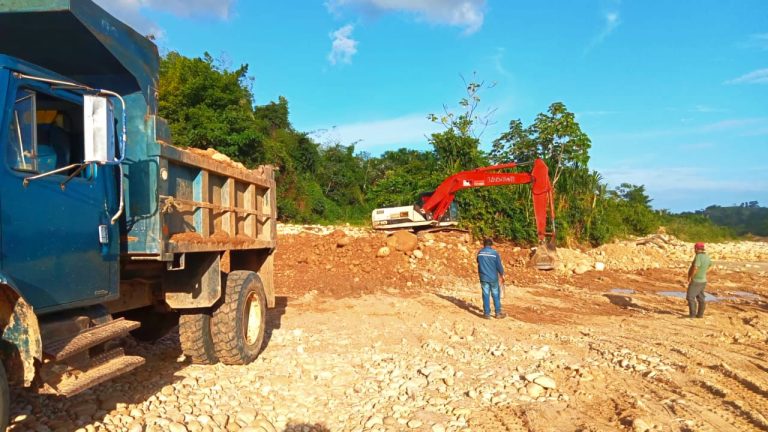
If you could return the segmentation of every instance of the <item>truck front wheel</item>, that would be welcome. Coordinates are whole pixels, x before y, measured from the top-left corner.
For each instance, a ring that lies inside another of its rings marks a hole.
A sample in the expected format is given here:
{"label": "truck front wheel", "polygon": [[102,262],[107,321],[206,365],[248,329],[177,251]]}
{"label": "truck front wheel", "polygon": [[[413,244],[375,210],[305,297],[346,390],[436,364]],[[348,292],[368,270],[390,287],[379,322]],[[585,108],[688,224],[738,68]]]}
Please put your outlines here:
{"label": "truck front wheel", "polygon": [[9,390],[9,386],[4,366],[0,362],[0,430],[5,431],[9,422],[10,403]]}
{"label": "truck front wheel", "polygon": [[186,311],[181,314],[179,318],[179,337],[183,353],[191,359],[192,363],[199,364],[214,364],[218,361],[215,351],[211,331],[211,316],[208,310],[194,312],[190,311]]}
{"label": "truck front wheel", "polygon": [[242,365],[247,364],[255,360],[261,349],[264,337],[266,322],[266,298],[261,280],[256,273],[249,271],[233,271],[228,274],[223,300],[212,316],[211,328],[216,355],[220,362],[231,365]]}

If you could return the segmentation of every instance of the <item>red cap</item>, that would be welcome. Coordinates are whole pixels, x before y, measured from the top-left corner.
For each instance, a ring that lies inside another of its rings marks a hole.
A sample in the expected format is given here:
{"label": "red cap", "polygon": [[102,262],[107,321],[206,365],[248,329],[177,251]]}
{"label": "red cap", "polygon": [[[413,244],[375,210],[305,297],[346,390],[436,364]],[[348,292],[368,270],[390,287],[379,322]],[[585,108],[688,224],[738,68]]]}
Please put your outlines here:
{"label": "red cap", "polygon": [[695,243],[695,249],[699,249],[701,250],[705,249],[705,244],[702,242],[699,242]]}

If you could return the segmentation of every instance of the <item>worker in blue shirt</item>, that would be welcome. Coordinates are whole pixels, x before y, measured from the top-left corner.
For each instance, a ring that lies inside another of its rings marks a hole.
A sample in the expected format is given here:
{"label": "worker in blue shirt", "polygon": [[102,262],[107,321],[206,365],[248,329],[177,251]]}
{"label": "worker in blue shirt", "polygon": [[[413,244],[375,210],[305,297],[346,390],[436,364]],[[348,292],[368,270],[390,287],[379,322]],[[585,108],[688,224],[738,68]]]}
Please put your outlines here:
{"label": "worker in blue shirt", "polygon": [[502,311],[500,300],[499,280],[504,284],[504,270],[499,253],[492,248],[493,242],[491,239],[484,239],[484,246],[477,254],[478,271],[482,290],[483,308],[485,319],[490,319],[490,298],[492,295],[495,309],[495,317],[499,319],[507,317]]}

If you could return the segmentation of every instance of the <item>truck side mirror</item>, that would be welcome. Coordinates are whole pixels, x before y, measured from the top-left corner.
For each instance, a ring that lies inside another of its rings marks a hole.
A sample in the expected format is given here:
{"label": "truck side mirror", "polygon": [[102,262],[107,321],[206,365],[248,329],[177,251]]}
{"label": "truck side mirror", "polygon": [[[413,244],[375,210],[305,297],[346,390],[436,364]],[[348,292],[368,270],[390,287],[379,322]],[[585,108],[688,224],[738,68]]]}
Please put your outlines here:
{"label": "truck side mirror", "polygon": [[115,136],[114,106],[107,97],[99,96],[85,95],[84,98],[84,160],[87,164],[93,162],[102,164],[115,162]]}

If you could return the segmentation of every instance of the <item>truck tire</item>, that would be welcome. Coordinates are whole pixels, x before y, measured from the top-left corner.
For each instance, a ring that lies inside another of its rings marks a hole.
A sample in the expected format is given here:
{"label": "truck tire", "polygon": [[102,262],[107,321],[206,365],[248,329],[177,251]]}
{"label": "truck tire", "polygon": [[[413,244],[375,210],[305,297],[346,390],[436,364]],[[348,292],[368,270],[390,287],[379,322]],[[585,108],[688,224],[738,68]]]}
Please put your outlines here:
{"label": "truck tire", "polygon": [[214,364],[218,362],[214,348],[211,332],[211,314],[207,311],[193,313],[182,313],[179,318],[179,335],[181,347],[184,354],[191,359],[192,363],[199,364]]}
{"label": "truck tire", "polygon": [[230,365],[245,365],[255,360],[261,350],[264,337],[266,322],[266,298],[261,280],[256,273],[249,271],[233,271],[227,276],[226,287],[222,295],[221,303],[212,315],[212,335],[217,358],[223,363]]}
{"label": "truck tire", "polygon": [[10,404],[9,387],[7,377],[4,366],[0,362],[0,430],[5,431],[8,425],[9,421]]}

